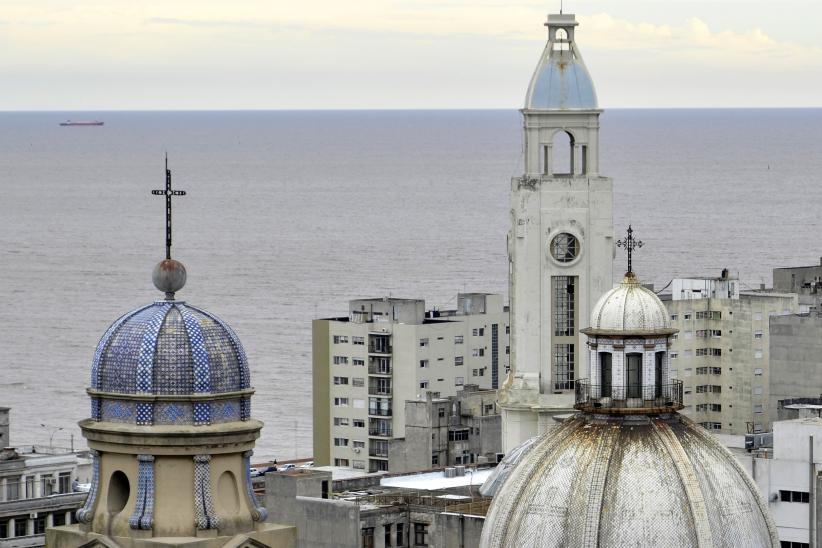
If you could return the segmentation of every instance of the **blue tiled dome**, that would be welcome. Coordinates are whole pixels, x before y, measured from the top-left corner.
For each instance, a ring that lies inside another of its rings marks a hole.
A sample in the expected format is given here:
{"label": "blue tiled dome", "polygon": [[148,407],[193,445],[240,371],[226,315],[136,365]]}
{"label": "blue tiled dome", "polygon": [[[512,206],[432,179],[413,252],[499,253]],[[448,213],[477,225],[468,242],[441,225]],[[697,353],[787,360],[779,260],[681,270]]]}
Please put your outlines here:
{"label": "blue tiled dome", "polygon": [[179,301],[159,301],[121,316],[105,333],[98,344],[92,364],[91,379],[92,417],[98,420],[142,424],[205,424],[247,419],[250,411],[250,378],[247,360],[239,339],[229,326],[211,314]]}

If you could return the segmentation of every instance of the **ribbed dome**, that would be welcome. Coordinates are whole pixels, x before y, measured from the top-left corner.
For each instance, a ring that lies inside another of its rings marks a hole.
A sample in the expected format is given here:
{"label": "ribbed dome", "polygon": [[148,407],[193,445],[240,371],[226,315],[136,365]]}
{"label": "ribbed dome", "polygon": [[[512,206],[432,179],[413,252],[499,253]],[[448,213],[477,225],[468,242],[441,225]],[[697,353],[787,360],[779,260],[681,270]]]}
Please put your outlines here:
{"label": "ribbed dome", "polygon": [[[232,400],[213,396],[246,391],[250,388],[249,368],[244,350],[238,338],[229,326],[211,314],[180,301],[159,301],[128,313],[116,321],[104,334],[95,351],[91,374],[92,414],[95,419],[144,424],[165,423],[203,423],[240,420],[245,399]],[[151,406],[140,408],[139,401],[149,395],[157,397]],[[102,395],[95,408],[95,396]],[[115,395],[128,396],[119,399]]]}
{"label": "ribbed dome", "polygon": [[591,326],[582,331],[587,334],[628,334],[639,335],[670,334],[677,330],[671,329],[667,310],[665,306],[654,292],[644,287],[633,274],[629,272],[621,283],[601,297],[594,307],[591,316]]}
{"label": "ribbed dome", "polygon": [[731,454],[710,434],[686,418],[675,414],[631,417],[577,415],[540,437],[524,454],[497,492],[487,514],[480,544],[481,548],[590,546],[611,547],[634,546],[706,546],[721,547],[756,546],[779,546],[775,527],[755,485]]}

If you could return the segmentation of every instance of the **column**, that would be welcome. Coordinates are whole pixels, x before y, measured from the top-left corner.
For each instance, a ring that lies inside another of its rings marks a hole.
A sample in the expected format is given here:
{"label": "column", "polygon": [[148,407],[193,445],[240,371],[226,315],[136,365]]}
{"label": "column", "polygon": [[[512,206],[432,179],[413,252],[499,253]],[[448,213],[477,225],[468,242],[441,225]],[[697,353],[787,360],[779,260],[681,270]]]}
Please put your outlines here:
{"label": "column", "polygon": [[2,480],[0,480],[0,502],[2,502],[6,501],[7,491],[7,478],[2,478]]}
{"label": "column", "polygon": [[10,518],[8,521],[8,537],[6,538],[11,538],[15,537],[16,523],[16,522],[15,518]]}
{"label": "column", "polygon": [[49,528],[54,526],[53,513],[49,513],[46,517],[46,527]]}
{"label": "column", "polygon": [[42,486],[41,477],[39,473],[34,473],[34,498],[38,498],[43,496],[42,490]]}
{"label": "column", "polygon": [[34,519],[28,519],[26,522],[26,535],[29,536],[33,536],[34,534]]}
{"label": "column", "polygon": [[573,163],[571,167],[573,173],[577,175],[583,174],[585,172],[584,165],[583,145],[579,144],[574,144],[573,147],[572,161]]}

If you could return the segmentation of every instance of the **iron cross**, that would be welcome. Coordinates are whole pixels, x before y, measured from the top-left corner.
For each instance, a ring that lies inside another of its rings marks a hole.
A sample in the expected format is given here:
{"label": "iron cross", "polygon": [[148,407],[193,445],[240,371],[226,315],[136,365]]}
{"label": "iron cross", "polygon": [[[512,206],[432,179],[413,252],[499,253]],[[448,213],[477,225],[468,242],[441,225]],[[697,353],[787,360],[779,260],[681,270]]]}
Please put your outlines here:
{"label": "iron cross", "polygon": [[167,155],[165,160],[166,182],[166,188],[162,190],[152,190],[152,195],[161,195],[165,196],[166,202],[166,259],[171,259],[172,231],[172,196],[182,196],[186,195],[186,191],[176,190],[172,190],[171,183],[171,172],[168,168]]}
{"label": "iron cross", "polygon": [[632,235],[633,231],[630,223],[627,232],[627,236],[625,239],[619,240],[615,244],[619,247],[623,247],[627,250],[628,264],[628,274],[632,274],[632,253],[635,248],[642,248],[643,242],[639,240],[635,240]]}

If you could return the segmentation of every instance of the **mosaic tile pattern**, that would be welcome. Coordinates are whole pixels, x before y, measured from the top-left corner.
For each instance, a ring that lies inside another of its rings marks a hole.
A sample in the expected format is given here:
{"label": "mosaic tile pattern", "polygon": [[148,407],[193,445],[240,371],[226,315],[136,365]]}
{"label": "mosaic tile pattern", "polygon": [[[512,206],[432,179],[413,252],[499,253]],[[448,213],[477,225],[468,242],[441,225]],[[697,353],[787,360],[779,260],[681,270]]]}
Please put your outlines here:
{"label": "mosaic tile pattern", "polygon": [[263,522],[267,519],[268,515],[267,509],[259,502],[253,489],[250,473],[251,463],[251,457],[254,452],[250,450],[243,453],[244,467],[246,472],[245,477],[246,491],[246,495],[249,505],[252,509],[252,516],[253,520]]}
{"label": "mosaic tile pattern", "polygon": [[[226,393],[250,388],[250,379],[247,358],[238,338],[228,325],[209,313],[181,302],[158,301],[153,304],[133,311],[117,320],[107,331],[98,345],[92,366],[92,388],[105,392],[129,394],[194,395],[201,393]],[[227,402],[163,403],[138,403],[92,398],[91,414],[94,419],[143,424],[209,424],[213,421],[247,420],[250,416],[250,403],[248,399]]]}
{"label": "mosaic tile pattern", "polygon": [[110,400],[106,399],[102,401],[101,410],[101,414],[104,420],[114,422],[126,422],[124,423],[136,422],[137,416],[136,402],[120,400]]}
{"label": "mosaic tile pattern", "polygon": [[215,514],[210,477],[210,465],[211,455],[198,455],[194,457],[195,466],[194,479],[194,494],[196,511],[195,520],[198,529],[202,530],[211,529],[217,529],[219,525],[219,520]]}
{"label": "mosaic tile pattern", "polygon": [[100,456],[98,451],[91,449],[89,452],[92,458],[92,478],[91,485],[88,496],[82,508],[76,511],[76,516],[77,520],[82,523],[90,523],[93,518],[95,505],[97,500],[99,489],[100,463]]}
{"label": "mosaic tile pattern", "polygon": [[154,424],[161,425],[190,424],[193,422],[193,406],[187,402],[161,402],[154,405]]}
{"label": "mosaic tile pattern", "polygon": [[212,423],[219,423],[237,421],[241,420],[241,402],[240,398],[235,400],[227,400],[215,401],[211,403],[211,417]]}
{"label": "mosaic tile pattern", "polygon": [[194,392],[194,373],[191,367],[180,367],[180,364],[189,364],[193,360],[187,331],[180,308],[176,306],[171,308],[166,316],[158,336],[156,351],[154,358],[153,377],[154,392],[158,394],[189,394]]}
{"label": "mosaic tile pattern", "polygon": [[137,497],[134,510],[129,520],[129,525],[131,529],[151,530],[153,523],[153,512],[155,491],[154,480],[154,456],[145,454],[137,455],[138,464]]}

